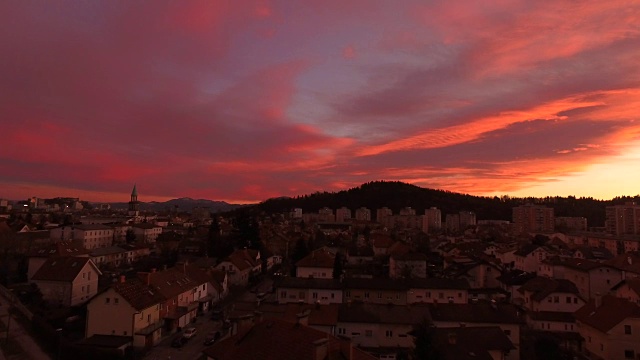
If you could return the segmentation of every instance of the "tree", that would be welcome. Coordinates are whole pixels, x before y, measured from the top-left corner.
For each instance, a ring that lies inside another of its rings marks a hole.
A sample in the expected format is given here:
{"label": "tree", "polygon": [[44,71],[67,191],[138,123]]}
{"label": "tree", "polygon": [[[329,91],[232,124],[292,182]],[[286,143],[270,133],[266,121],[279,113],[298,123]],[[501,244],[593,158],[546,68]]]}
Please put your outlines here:
{"label": "tree", "polygon": [[340,279],[344,271],[343,266],[343,255],[339,252],[337,252],[335,257],[332,276],[335,279]]}
{"label": "tree", "polygon": [[428,323],[426,319],[422,319],[422,321],[416,325],[410,333],[414,338],[414,342],[413,359],[420,359],[437,360],[441,358],[433,343],[433,327]]}
{"label": "tree", "polygon": [[126,231],[125,238],[127,244],[131,244],[136,242],[136,235],[133,229],[129,229]]}
{"label": "tree", "polygon": [[292,255],[292,261],[294,265],[300,260],[307,256],[310,252],[306,242],[303,238],[299,238],[296,242]]}

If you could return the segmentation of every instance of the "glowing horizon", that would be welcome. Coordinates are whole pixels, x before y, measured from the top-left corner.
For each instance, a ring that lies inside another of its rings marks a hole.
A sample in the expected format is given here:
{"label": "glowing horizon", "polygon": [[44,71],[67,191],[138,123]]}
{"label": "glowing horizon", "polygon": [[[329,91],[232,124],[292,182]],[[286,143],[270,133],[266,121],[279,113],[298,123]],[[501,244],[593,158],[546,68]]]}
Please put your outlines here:
{"label": "glowing horizon", "polygon": [[248,204],[274,197],[344,190],[375,180],[402,181],[424,187],[484,196],[572,196],[604,199],[640,193],[633,179],[640,175],[640,46],[640,3],[561,0],[537,3],[522,0],[468,1],[463,2],[406,0],[391,3],[383,0],[323,1],[249,0],[232,4],[223,0],[198,0],[178,2],[163,0],[154,2],[7,2],[0,4],[0,98],[0,198],[73,196],[96,202],[127,201],[133,182],[141,185],[140,201],[162,201],[183,196]]}

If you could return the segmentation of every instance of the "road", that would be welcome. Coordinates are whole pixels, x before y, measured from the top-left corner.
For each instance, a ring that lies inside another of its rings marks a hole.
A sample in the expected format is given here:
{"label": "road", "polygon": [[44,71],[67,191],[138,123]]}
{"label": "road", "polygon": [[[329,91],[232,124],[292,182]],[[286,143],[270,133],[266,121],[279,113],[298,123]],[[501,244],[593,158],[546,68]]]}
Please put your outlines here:
{"label": "road", "polygon": [[171,342],[181,334],[174,334],[164,339],[143,357],[146,360],[165,360],[169,359],[178,360],[191,360],[200,359],[202,352],[206,347],[204,343],[206,336],[209,332],[221,331],[221,322],[210,320],[209,315],[205,315],[198,318],[196,323],[189,325],[197,328],[197,334],[184,345],[180,348],[171,347]]}
{"label": "road", "polygon": [[[9,329],[9,339],[17,344],[22,349],[23,353],[11,355],[7,354],[5,356],[7,360],[37,359],[50,360],[50,358],[40,347],[36,342],[16,319],[14,314],[8,315],[9,301],[2,296],[0,296],[0,320],[5,326],[10,320]],[[6,332],[2,332],[2,337],[1,341],[5,341]],[[9,320],[9,315],[12,318]]]}

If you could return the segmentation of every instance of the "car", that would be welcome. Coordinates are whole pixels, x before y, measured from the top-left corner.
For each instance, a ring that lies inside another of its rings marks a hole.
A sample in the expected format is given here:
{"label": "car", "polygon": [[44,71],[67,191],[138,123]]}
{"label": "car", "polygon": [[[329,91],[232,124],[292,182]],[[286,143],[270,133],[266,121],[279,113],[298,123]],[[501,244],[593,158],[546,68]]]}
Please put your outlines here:
{"label": "car", "polygon": [[185,329],[182,335],[182,337],[186,339],[190,339],[194,337],[197,333],[197,329],[193,327],[189,327]]}
{"label": "car", "polygon": [[181,348],[187,341],[188,340],[181,335],[180,335],[176,337],[175,337],[171,343],[171,345],[172,347]]}
{"label": "car", "polygon": [[216,331],[215,332],[211,332],[207,334],[204,343],[204,345],[211,345],[215,343],[220,337],[221,336],[220,332]]}

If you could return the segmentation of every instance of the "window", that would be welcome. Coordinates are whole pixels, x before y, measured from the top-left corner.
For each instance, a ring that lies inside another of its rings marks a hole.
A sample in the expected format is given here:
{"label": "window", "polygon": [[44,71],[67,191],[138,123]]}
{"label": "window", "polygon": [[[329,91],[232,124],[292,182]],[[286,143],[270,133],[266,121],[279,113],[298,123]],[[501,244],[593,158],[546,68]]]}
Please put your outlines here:
{"label": "window", "polygon": [[379,291],[377,295],[378,299],[382,299],[382,293],[380,292]]}
{"label": "window", "polygon": [[151,314],[148,314],[147,316],[147,320],[150,324],[151,320]]}
{"label": "window", "polygon": [[334,299],[335,297],[335,295],[332,291],[331,295],[331,299]]}
{"label": "window", "polygon": [[553,297],[548,297],[548,302],[551,303],[553,299],[551,298]]}
{"label": "window", "polygon": [[315,299],[319,298],[318,297],[318,296],[317,292],[313,292],[312,294],[312,298]]}
{"label": "window", "polygon": [[346,297],[350,297],[350,291],[346,291],[345,294]]}
{"label": "window", "polygon": [[386,330],[385,335],[387,337],[393,337],[393,333],[392,330]]}
{"label": "window", "polygon": [[462,293],[458,293],[458,298],[462,298]]}
{"label": "window", "polygon": [[554,296],[554,303],[559,303],[559,296]]}
{"label": "window", "polygon": [[438,295],[439,300],[440,299],[443,299],[444,297],[444,295],[441,291]]}
{"label": "window", "polygon": [[573,298],[573,303],[576,304],[578,303],[578,298],[576,297]]}
{"label": "window", "polygon": [[571,297],[569,296],[566,297],[566,302],[567,304],[571,304]]}
{"label": "window", "polygon": [[633,359],[635,357],[635,353],[634,350],[624,350],[624,358],[627,359]]}
{"label": "window", "polygon": [[83,294],[85,290],[85,286],[82,286],[81,288],[81,292],[83,292]]}
{"label": "window", "polygon": [[299,294],[298,298],[300,299],[304,299],[305,297],[305,292],[301,292],[303,291],[299,292]]}
{"label": "window", "polygon": [[108,304],[110,303],[110,299],[108,296],[105,300],[105,303]]}
{"label": "window", "polygon": [[88,285],[87,284],[87,288],[86,289],[88,294],[90,291],[90,287],[92,286]]}
{"label": "window", "polygon": [[119,298],[114,298],[114,303],[117,304],[119,303]]}
{"label": "window", "polygon": [[369,292],[365,292],[364,294],[364,298],[367,299],[369,298]]}
{"label": "window", "polygon": [[338,333],[341,335],[345,335],[346,333],[346,329],[344,328],[338,328]]}
{"label": "window", "polygon": [[372,337],[372,330],[365,330],[365,336],[368,337]]}
{"label": "window", "polygon": [[632,333],[631,329],[631,325],[624,325],[624,332],[626,335],[630,335]]}
{"label": "window", "polygon": [[426,295],[427,298],[431,298],[431,292],[427,292]]}

